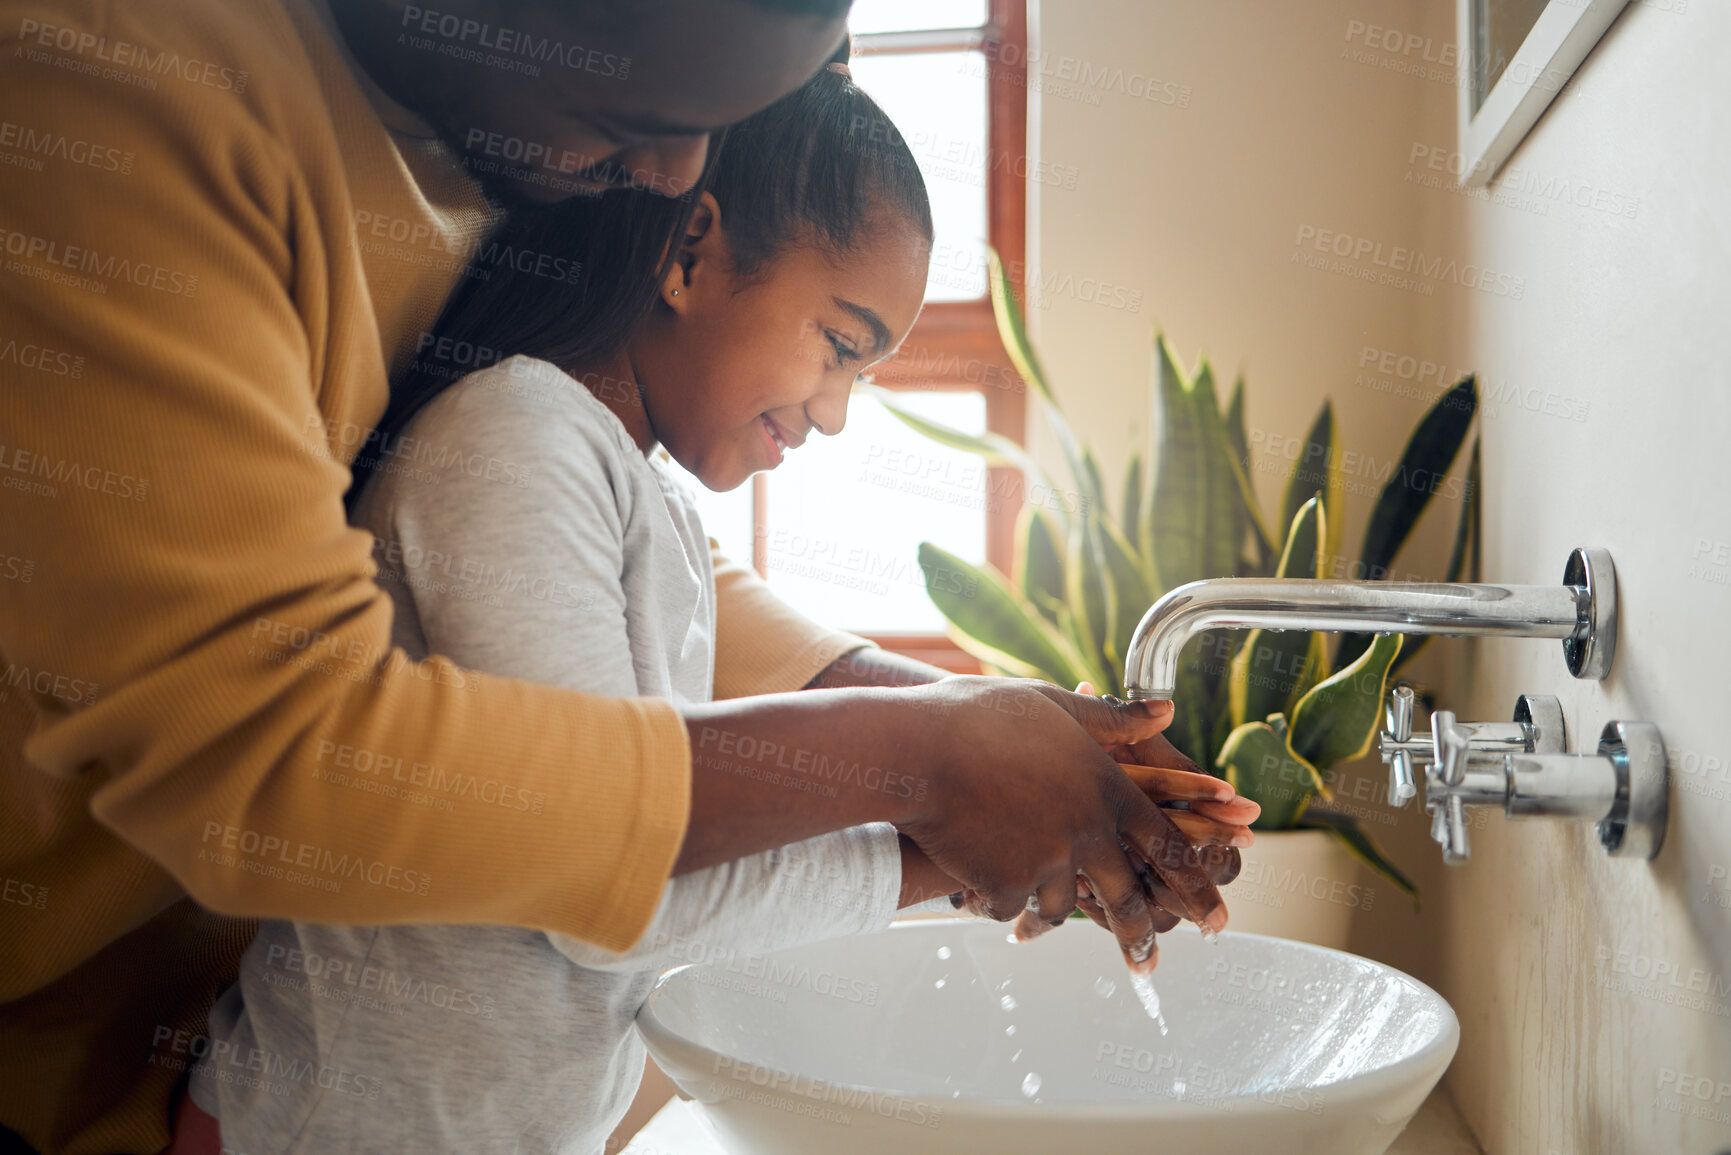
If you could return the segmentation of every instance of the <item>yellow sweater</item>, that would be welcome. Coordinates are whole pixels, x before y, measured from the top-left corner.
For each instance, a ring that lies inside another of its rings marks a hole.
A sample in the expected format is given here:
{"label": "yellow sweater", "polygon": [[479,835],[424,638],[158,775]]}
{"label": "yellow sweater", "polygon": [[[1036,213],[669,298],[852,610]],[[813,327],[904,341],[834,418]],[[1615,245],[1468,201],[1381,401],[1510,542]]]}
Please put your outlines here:
{"label": "yellow sweater", "polygon": [[[368,923],[483,922],[552,929],[621,949],[643,930],[678,850],[688,810],[689,758],[682,722],[665,702],[602,699],[465,672],[439,659],[413,664],[389,648],[391,602],[374,584],[369,537],[343,522],[347,467],[386,403],[388,372],[410,359],[493,216],[450,152],[356,73],[315,0],[0,0],[0,779],[0,1120],[45,1152],[152,1152],[166,1144],[169,1098],[212,997],[227,983],[257,916]],[[861,641],[800,619],[741,568],[719,562],[718,696],[794,689]]]}

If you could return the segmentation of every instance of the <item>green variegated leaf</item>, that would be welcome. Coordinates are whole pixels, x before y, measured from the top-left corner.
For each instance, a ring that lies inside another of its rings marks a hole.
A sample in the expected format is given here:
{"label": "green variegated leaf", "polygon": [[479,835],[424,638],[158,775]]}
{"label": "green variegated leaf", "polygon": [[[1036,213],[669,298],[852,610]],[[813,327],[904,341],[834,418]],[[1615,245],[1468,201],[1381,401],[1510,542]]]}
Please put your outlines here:
{"label": "green variegated leaf", "polygon": [[[1229,686],[1229,710],[1234,726],[1288,709],[1300,684],[1314,685],[1324,653],[1320,642],[1312,631],[1274,631],[1260,629],[1249,631],[1233,663]],[[1275,575],[1284,578],[1314,578],[1317,574],[1326,535],[1326,518],[1320,498],[1313,497],[1302,504],[1294,514]]]}
{"label": "green variegated leaf", "polygon": [[1104,509],[1105,494],[1098,484],[1098,475],[1089,471],[1081,449],[1060,409],[1053,389],[1027,335],[1025,319],[1014,295],[1013,284],[996,251],[988,248],[988,279],[995,318],[1003,345],[1017,371],[1043,402],[1042,410],[1055,440],[1062,451],[1077,489],[1091,508]]}
{"label": "green variegated leaf", "polygon": [[1027,601],[1040,611],[1045,618],[1054,624],[1058,621],[1057,611],[1065,599],[1062,544],[1064,533],[1051,513],[1034,506],[1024,506],[1018,515],[1017,540],[1019,544],[1014,561],[1013,584]]}
{"label": "green variegated leaf", "polygon": [[1299,675],[1294,682],[1286,700],[1281,707],[1282,712],[1289,715],[1306,694],[1329,675],[1328,645],[1323,634],[1310,630],[1307,645]]}
{"label": "green variegated leaf", "polygon": [[1232,730],[1214,763],[1224,770],[1226,779],[1242,794],[1258,802],[1263,810],[1253,826],[1263,830],[1285,830],[1295,824],[1313,797],[1327,794],[1324,782],[1316,768],[1300,757],[1275,729],[1265,722],[1247,722]]}
{"label": "green variegated leaf", "polygon": [[967,433],[917,413],[902,404],[894,391],[870,384],[861,384],[855,387],[860,394],[872,397],[902,422],[929,439],[951,448],[980,455],[993,464],[1020,469],[1030,480],[1045,481],[1045,475],[1022,447],[1008,438],[996,433],[975,434]]}
{"label": "green variegated leaf", "polygon": [[1155,469],[1154,496],[1149,508],[1146,530],[1154,544],[1152,558],[1161,592],[1203,577],[1221,575],[1207,573],[1209,551],[1207,513],[1211,507],[1209,488],[1215,474],[1209,466],[1193,385],[1178,366],[1163,335],[1155,340],[1155,353],[1160,434]]}
{"label": "green variegated leaf", "polygon": [[1323,543],[1324,566],[1318,574],[1328,577],[1330,561],[1338,556],[1340,531],[1343,522],[1344,478],[1339,469],[1339,450],[1331,403],[1325,402],[1307,434],[1286,488],[1282,504],[1284,524],[1289,524],[1299,507],[1313,496],[1321,495],[1328,521],[1329,532]]}
{"label": "green variegated leaf", "polygon": [[1105,488],[1098,462],[1090,448],[1084,447],[1082,451],[1083,468],[1086,475],[1086,488],[1088,492],[1099,495],[1098,516],[1105,520],[1108,516],[1107,508],[1104,502]]}
{"label": "green variegated leaf", "polygon": [[1097,523],[1100,531],[1099,539],[1112,592],[1113,622],[1108,634],[1104,661],[1113,674],[1110,693],[1121,694],[1123,665],[1135,627],[1155,599],[1140,565],[1140,560],[1112,523],[1103,520]]}
{"label": "green variegated leaf", "polygon": [[1368,573],[1386,573],[1463,444],[1476,412],[1477,397],[1475,379],[1470,375],[1444,394],[1420,421],[1379,496],[1367,527],[1361,559]]}
{"label": "green variegated leaf", "polygon": [[[1477,532],[1480,474],[1480,441],[1475,438],[1470,454],[1461,511],[1444,581],[1450,583],[1460,582],[1470,560],[1477,557]],[[1391,675],[1400,671],[1424,649],[1432,635],[1420,635],[1409,638],[1391,669]],[[1477,567],[1474,563],[1472,575],[1466,580],[1478,582]]]}
{"label": "green variegated leaf", "polygon": [[[1422,417],[1382,489],[1370,516],[1361,553],[1363,572],[1372,579],[1384,577],[1436,491],[1440,488],[1474,420],[1477,404],[1476,380],[1471,374],[1441,396]],[[1361,653],[1369,641],[1365,634],[1343,634],[1336,655],[1336,665],[1344,665]]]}
{"label": "green variegated leaf", "polygon": [[1200,497],[1200,561],[1202,578],[1231,576],[1236,568],[1242,543],[1243,508],[1233,471],[1234,452],[1226,424],[1222,418],[1211,367],[1205,358],[1199,366],[1191,388],[1191,399],[1196,411],[1203,485]]}
{"label": "green variegated leaf", "polygon": [[1075,647],[1087,664],[1089,679],[1098,687],[1114,686],[1117,682],[1105,653],[1109,631],[1113,628],[1114,606],[1100,536],[1101,519],[1097,516],[1084,514],[1071,519],[1064,571],[1066,582],[1066,601],[1072,610]]}
{"label": "green variegated leaf", "polygon": [[1140,556],[1141,518],[1141,505],[1143,494],[1144,480],[1140,455],[1133,453],[1128,464],[1123,490],[1121,510],[1121,528],[1123,536],[1132,550]]}
{"label": "green variegated leaf", "polygon": [[[1244,381],[1241,374],[1234,385],[1223,420],[1223,426],[1230,455],[1227,467],[1239,499],[1234,503],[1233,520],[1233,540],[1240,545],[1252,527],[1255,503],[1253,490],[1247,502],[1244,491],[1249,488],[1248,475],[1249,459],[1244,401]],[[1257,536],[1255,540],[1259,553],[1257,561],[1261,562],[1260,552],[1266,543],[1262,533],[1259,517],[1254,519]],[[1235,572],[1243,569],[1240,565]]]}
{"label": "green variegated leaf", "polygon": [[1325,769],[1339,762],[1361,757],[1368,751],[1381,722],[1385,684],[1392,663],[1401,648],[1402,635],[1381,633],[1358,659],[1311,689],[1298,703],[1291,715],[1291,747],[1314,765]]}
{"label": "green variegated leaf", "polygon": [[1023,313],[1015,298],[1013,284],[996,250],[988,247],[988,280],[994,315],[1002,344],[1021,377],[1036,390],[1046,402],[1056,406],[1056,399],[1045,373],[1028,337]]}
{"label": "green variegated leaf", "polygon": [[963,649],[982,660],[1018,676],[1043,678],[1070,689],[1085,676],[1085,665],[1058,632],[1026,601],[1018,596],[995,571],[968,562],[926,541],[919,546],[919,560],[929,597],[950,623],[952,636]]}
{"label": "green variegated leaf", "polygon": [[1241,373],[1235,382],[1224,418],[1227,438],[1234,457],[1245,469],[1249,468],[1249,457],[1245,400],[1245,382]]}

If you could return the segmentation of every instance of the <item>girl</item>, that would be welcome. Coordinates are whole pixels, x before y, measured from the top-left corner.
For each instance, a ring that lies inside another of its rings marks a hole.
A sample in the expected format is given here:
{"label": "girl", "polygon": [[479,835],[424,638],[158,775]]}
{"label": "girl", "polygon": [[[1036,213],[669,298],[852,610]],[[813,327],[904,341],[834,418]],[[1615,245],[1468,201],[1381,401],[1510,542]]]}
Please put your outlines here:
{"label": "girl", "polygon": [[[893,350],[920,310],[932,227],[923,184],[909,150],[843,68],[823,69],[808,85],[732,131],[717,161],[647,314],[622,348],[554,351],[561,364],[516,355],[440,390],[437,351],[423,361],[418,406],[403,406],[355,505],[356,521],[375,533],[382,581],[396,601],[394,640],[416,658],[436,651],[472,668],[619,697],[655,695],[683,704],[710,699],[716,621],[711,557],[693,504],[656,449],[659,445],[712,489],[730,489],[818,432],[840,431],[855,375]],[[645,1055],[631,1021],[659,971],[678,962],[880,929],[900,904],[956,889],[886,824],[855,828],[674,879],[640,945],[623,958],[559,936],[499,926],[344,927],[266,921],[211,1020],[212,1049],[193,1082],[193,1100],[220,1121],[223,1147],[241,1151],[597,1152],[631,1100]],[[535,814],[535,803],[500,783],[463,783],[462,767],[400,767],[351,761],[340,770],[358,789],[395,791],[405,805],[438,805],[441,784]],[[545,217],[500,239],[512,269],[535,268]],[[821,779],[771,770],[765,788],[821,789]],[[524,314],[496,305],[467,310],[470,325]],[[623,194],[635,214],[670,211],[635,194]],[[693,757],[719,756],[731,744],[723,734]],[[538,348],[508,332],[491,347]],[[623,227],[604,236],[632,237],[650,230]],[[488,296],[478,275],[467,296]]]}

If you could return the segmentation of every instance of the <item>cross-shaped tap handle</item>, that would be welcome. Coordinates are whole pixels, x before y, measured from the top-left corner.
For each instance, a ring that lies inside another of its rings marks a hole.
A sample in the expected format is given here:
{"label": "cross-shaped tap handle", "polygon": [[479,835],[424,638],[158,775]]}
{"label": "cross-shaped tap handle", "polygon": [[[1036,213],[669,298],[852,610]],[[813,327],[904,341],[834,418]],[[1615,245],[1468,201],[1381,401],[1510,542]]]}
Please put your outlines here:
{"label": "cross-shaped tap handle", "polygon": [[1439,710],[1433,712],[1431,721],[1433,752],[1432,760],[1442,781],[1451,786],[1460,785],[1464,775],[1466,755],[1471,747],[1469,731],[1458,725],[1453,711]]}
{"label": "cross-shaped tap handle", "polygon": [[[1392,688],[1385,710],[1385,718],[1389,736],[1395,743],[1405,744],[1413,739],[1412,725],[1415,695],[1410,687],[1403,685]],[[1389,783],[1389,800],[1397,809],[1418,794],[1411,751],[1396,746],[1389,753],[1390,776]]]}

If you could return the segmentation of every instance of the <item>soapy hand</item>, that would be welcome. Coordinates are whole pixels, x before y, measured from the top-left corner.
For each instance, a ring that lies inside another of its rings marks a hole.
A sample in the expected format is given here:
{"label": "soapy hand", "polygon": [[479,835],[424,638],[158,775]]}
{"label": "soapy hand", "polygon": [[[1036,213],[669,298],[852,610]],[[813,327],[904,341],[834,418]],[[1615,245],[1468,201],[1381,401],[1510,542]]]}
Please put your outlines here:
{"label": "soapy hand", "polygon": [[1141,970],[1151,965],[1158,915],[1140,869],[1160,878],[1166,898],[1187,917],[1216,930],[1226,925],[1226,909],[1195,848],[1165,811],[1153,805],[1106,751],[1120,745],[1134,746],[1170,723],[1170,704],[1113,703],[1034,681],[954,677],[912,690],[935,701],[925,708],[935,724],[907,737],[926,746],[922,754],[946,765],[920,815],[898,823],[935,865],[970,893],[970,907],[989,917],[1009,921],[1030,910],[1046,920],[1061,919],[1076,907],[1076,877],[1086,877],[1101,917],[1117,939],[1131,967]]}
{"label": "soapy hand", "polygon": [[[1197,849],[1204,870],[1218,887],[1231,882],[1242,868],[1238,848],[1253,845],[1254,835],[1248,826],[1260,815],[1260,805],[1239,795],[1227,781],[1205,773],[1159,733],[1107,749],[1132,780],[1172,820]],[[1151,900],[1156,932],[1165,933],[1186,916],[1184,904],[1134,852],[1126,849]],[[1061,924],[1063,919],[1048,919],[1029,909],[1018,918],[1015,932],[1025,942]],[[1077,905],[1089,918],[1105,928],[1106,917],[1085,879],[1077,878]],[[1093,695],[1096,691],[1085,681],[1076,688],[1079,694]],[[962,905],[969,905],[965,894]]]}

